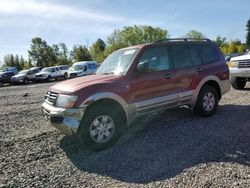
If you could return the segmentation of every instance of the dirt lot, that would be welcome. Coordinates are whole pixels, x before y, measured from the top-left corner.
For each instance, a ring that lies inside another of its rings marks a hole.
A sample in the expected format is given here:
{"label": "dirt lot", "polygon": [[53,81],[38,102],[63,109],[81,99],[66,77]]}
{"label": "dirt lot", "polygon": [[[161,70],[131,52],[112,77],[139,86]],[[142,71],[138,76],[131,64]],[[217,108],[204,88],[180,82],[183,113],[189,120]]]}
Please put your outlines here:
{"label": "dirt lot", "polygon": [[217,115],[209,118],[203,118],[195,115],[189,110],[184,108],[152,115],[137,121],[134,127],[128,130],[115,146],[108,150],[96,153],[87,150],[80,146],[73,137],[65,137],[56,130],[42,117],[40,109],[46,90],[54,83],[23,86],[7,86],[0,89],[0,187],[101,187],[250,187],[250,83],[244,91],[232,90],[222,98]]}

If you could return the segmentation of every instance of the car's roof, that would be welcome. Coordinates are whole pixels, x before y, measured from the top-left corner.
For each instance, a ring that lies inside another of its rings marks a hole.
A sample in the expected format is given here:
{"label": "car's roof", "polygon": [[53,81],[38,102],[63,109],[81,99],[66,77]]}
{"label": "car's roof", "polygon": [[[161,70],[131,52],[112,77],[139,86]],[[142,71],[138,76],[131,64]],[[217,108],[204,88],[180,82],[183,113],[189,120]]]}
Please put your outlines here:
{"label": "car's roof", "polygon": [[120,49],[118,50],[127,50],[131,49],[140,48],[138,49],[148,46],[155,46],[163,44],[167,44],[180,43],[204,43],[211,42],[211,40],[205,38],[203,39],[187,38],[171,38],[169,39],[164,39],[156,41],[152,43],[141,44],[127,47]]}
{"label": "car's roof", "polygon": [[74,63],[74,65],[80,65],[90,63],[97,63],[94,61],[82,61]]}
{"label": "car's roof", "polygon": [[59,65],[57,66],[53,66],[56,67],[64,67],[69,65]]}

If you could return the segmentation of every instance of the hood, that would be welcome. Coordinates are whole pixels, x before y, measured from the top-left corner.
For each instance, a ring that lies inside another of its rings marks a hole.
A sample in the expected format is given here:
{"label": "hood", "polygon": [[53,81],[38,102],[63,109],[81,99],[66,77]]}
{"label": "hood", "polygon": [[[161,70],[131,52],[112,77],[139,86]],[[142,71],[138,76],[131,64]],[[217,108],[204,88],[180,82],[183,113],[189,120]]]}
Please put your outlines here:
{"label": "hood", "polygon": [[68,73],[82,73],[84,71],[80,70],[68,70]]}
{"label": "hood", "polygon": [[38,72],[40,73],[36,73],[36,75],[40,75],[49,74],[49,72]]}
{"label": "hood", "polygon": [[90,76],[86,76],[68,80],[66,81],[64,81],[52,86],[50,89],[58,93],[70,93],[78,91],[84,88],[85,87],[96,84],[106,83],[110,83],[115,80],[119,78],[120,78],[120,76],[114,75],[88,75]]}
{"label": "hood", "polygon": [[16,78],[25,77],[27,75],[21,74],[19,74],[12,77]]}
{"label": "hood", "polygon": [[230,62],[231,61],[239,61],[250,60],[250,54],[246,55],[244,55],[231,58]]}

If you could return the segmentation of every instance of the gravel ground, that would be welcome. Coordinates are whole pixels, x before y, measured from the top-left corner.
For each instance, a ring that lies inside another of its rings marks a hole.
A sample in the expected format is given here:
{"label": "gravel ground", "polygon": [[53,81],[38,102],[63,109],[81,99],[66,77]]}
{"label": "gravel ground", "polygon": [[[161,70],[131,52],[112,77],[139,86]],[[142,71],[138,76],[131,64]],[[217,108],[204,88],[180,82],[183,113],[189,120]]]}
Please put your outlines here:
{"label": "gravel ground", "polygon": [[[142,118],[136,122],[134,127],[129,129],[116,145],[109,149],[98,153],[89,151],[78,144],[74,137],[65,137],[53,128],[49,124],[41,115],[40,106],[43,102],[45,91],[54,83],[23,86],[6,86],[0,89],[0,187],[132,187],[250,187],[250,83],[244,91],[232,90],[222,98],[217,114],[208,118],[203,118],[195,115],[188,109],[184,108],[156,114]],[[27,93],[27,97],[23,96]]]}

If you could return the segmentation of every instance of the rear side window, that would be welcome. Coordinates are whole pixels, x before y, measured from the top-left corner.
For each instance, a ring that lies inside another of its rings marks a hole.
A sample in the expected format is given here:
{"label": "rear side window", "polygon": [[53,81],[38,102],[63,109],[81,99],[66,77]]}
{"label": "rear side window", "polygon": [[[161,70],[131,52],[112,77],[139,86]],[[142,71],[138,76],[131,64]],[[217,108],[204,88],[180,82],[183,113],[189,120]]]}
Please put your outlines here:
{"label": "rear side window", "polygon": [[191,66],[193,65],[190,57],[189,50],[188,46],[185,44],[176,44],[174,45],[170,45],[169,48],[172,55],[173,60],[174,62],[174,66],[175,68],[179,68]]}
{"label": "rear side window", "polygon": [[139,62],[143,62],[147,61],[149,66],[149,72],[152,72],[165,70],[169,70],[170,68],[169,54],[168,53],[166,47],[158,47],[154,48],[146,49],[140,59]]}
{"label": "rear side window", "polygon": [[97,67],[97,65],[93,63],[92,64],[88,64],[89,69],[96,69]]}
{"label": "rear side window", "polygon": [[[219,60],[219,55],[217,51],[211,44],[205,43],[203,44],[196,44],[190,45],[190,51],[191,57],[193,61],[194,64],[198,64],[202,63],[204,64],[213,62]],[[200,63],[199,61],[198,59],[200,59]]]}

